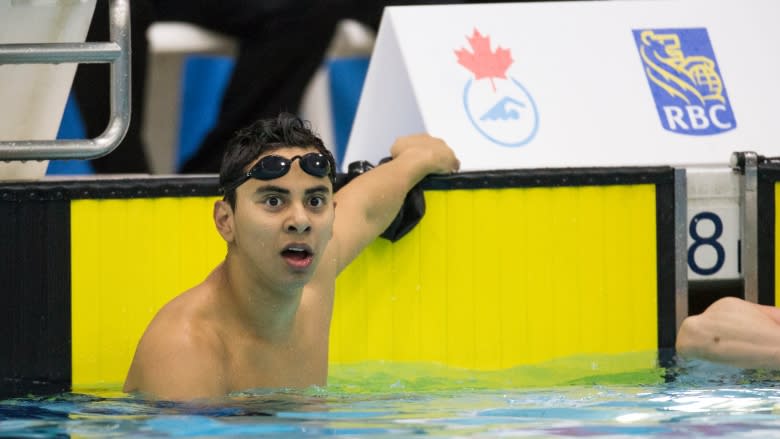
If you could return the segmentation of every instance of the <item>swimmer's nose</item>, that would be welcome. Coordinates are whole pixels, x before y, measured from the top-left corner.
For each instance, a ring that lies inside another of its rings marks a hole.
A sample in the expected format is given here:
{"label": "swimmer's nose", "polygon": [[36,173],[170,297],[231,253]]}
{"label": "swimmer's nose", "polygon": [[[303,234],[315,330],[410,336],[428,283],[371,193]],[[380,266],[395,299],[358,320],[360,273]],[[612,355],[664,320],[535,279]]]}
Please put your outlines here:
{"label": "swimmer's nose", "polygon": [[287,220],[286,231],[290,233],[297,233],[299,234],[307,232],[311,229],[311,223],[307,212],[302,204],[298,204],[291,208],[289,217]]}

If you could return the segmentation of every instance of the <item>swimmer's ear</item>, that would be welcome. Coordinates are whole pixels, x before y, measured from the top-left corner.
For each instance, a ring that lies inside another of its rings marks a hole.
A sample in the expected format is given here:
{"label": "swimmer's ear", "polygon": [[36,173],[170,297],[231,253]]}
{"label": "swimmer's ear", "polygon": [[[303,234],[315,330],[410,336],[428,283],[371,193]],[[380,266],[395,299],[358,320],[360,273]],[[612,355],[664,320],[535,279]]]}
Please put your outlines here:
{"label": "swimmer's ear", "polygon": [[227,201],[223,200],[219,200],[214,203],[213,217],[217,230],[226,242],[230,243],[233,239],[233,210]]}

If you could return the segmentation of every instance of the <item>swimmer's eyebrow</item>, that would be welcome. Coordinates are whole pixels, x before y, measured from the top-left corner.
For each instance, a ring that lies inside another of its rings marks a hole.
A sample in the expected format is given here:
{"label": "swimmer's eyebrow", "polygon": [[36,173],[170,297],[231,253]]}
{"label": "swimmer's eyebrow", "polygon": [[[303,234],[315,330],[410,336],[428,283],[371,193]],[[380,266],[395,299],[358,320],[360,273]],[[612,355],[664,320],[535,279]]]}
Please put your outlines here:
{"label": "swimmer's eyebrow", "polygon": [[[259,187],[255,191],[255,193],[262,193],[269,192],[278,193],[288,195],[292,192],[290,190],[279,186],[271,185],[264,185]],[[330,192],[329,188],[325,185],[319,185],[314,187],[306,189],[304,192],[305,195],[310,195],[316,193],[328,193]]]}
{"label": "swimmer's eyebrow", "polygon": [[311,188],[305,190],[305,195],[309,195],[315,193],[328,193],[330,192],[328,187],[324,185],[321,185]]}
{"label": "swimmer's eyebrow", "polygon": [[258,187],[255,191],[255,193],[272,192],[284,194],[290,194],[290,190],[288,189],[273,185],[265,185]]}

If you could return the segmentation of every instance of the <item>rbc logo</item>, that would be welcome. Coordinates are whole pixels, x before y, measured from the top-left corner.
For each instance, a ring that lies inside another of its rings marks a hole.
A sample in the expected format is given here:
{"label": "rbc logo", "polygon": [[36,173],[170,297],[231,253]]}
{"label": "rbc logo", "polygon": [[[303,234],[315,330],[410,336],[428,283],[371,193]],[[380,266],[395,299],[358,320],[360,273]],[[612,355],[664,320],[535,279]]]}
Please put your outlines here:
{"label": "rbc logo", "polygon": [[538,128],[538,113],[533,99],[526,89],[513,77],[507,74],[507,70],[514,61],[511,56],[510,50],[498,47],[493,51],[490,46],[490,37],[481,35],[478,30],[474,29],[472,36],[467,38],[473,51],[461,48],[455,51],[458,63],[473,73],[475,77],[466,82],[463,93],[463,102],[466,113],[471,123],[480,134],[495,144],[510,147],[522,146],[532,140]]}
{"label": "rbc logo", "polygon": [[711,44],[705,27],[691,29],[670,29],[632,30],[637,45],[644,69],[663,127],[670,132],[692,135],[705,135],[718,134],[736,128],[736,122]]}

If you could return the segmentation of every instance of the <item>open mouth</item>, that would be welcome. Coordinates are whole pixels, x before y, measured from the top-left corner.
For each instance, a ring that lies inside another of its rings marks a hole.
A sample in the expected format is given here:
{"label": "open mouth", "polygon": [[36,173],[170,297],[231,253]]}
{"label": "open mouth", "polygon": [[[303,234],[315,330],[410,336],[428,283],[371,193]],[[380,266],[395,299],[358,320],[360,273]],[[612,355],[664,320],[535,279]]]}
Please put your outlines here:
{"label": "open mouth", "polygon": [[312,262],[313,252],[311,248],[306,245],[297,244],[286,247],[281,253],[281,254],[288,264],[297,268],[305,268]]}

